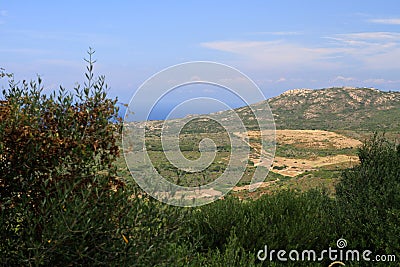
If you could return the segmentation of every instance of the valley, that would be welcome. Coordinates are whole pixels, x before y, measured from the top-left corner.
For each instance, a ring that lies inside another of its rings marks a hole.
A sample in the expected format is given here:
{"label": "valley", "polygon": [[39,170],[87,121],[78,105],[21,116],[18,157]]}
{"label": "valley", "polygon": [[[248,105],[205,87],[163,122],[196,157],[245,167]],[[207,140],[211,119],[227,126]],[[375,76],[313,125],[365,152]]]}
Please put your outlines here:
{"label": "valley", "polygon": [[[350,88],[346,87],[315,90],[302,89],[290,90],[277,97],[267,100],[275,119],[276,128],[275,135],[276,146],[273,163],[266,178],[260,185],[256,192],[249,192],[247,189],[256,168],[268,168],[270,163],[260,160],[261,144],[261,134],[257,128],[255,115],[248,106],[232,110],[219,112],[212,115],[228,124],[233,117],[231,112],[237,112],[247,129],[247,132],[235,132],[234,135],[250,146],[250,152],[246,168],[241,179],[231,193],[243,199],[250,197],[252,198],[286,189],[305,191],[317,187],[326,189],[332,197],[335,193],[335,184],[339,181],[342,171],[358,164],[357,150],[364,140],[375,131],[386,132],[388,136],[395,138],[400,124],[400,92],[385,92],[367,88]],[[207,138],[212,139],[216,145],[216,155],[214,160],[204,171],[191,173],[183,171],[170,164],[163,151],[161,140],[163,121],[151,121],[135,123],[135,127],[146,128],[146,150],[156,170],[169,181],[182,186],[200,186],[211,182],[221,176],[230,160],[231,149],[229,136],[221,125],[215,121],[201,115],[191,115],[184,119],[189,121],[181,130],[179,136],[179,146],[182,153],[188,160],[195,160],[200,157],[199,144],[202,139]],[[268,108],[265,101],[251,105],[252,110]],[[216,187],[206,194],[216,196],[220,193]],[[385,120],[380,119],[383,113],[392,115]],[[176,119],[168,122],[172,125],[179,123],[181,119]],[[271,153],[268,146],[263,151],[267,150]]]}

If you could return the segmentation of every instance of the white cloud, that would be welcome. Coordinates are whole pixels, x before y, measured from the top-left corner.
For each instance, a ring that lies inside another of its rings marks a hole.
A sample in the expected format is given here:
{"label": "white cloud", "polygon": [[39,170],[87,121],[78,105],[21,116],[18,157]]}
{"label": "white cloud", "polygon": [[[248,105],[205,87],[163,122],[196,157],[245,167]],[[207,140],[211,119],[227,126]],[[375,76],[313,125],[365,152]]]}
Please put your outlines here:
{"label": "white cloud", "polygon": [[368,79],[363,81],[364,83],[373,84],[384,84],[388,82],[384,79],[380,78],[375,78],[373,79]]}
{"label": "white cloud", "polygon": [[378,24],[382,24],[395,25],[400,25],[400,18],[389,18],[385,19],[372,19],[368,21],[374,23]]}
{"label": "white cloud", "polygon": [[347,77],[341,76],[337,76],[333,81],[333,82],[337,82],[340,81],[345,82],[356,81],[357,79],[353,77]]}
{"label": "white cloud", "polygon": [[389,52],[400,45],[400,33],[388,32],[360,32],[362,33],[338,34],[334,36],[326,37],[323,38],[333,41],[333,45],[338,48],[341,47],[343,52],[348,55],[352,55],[355,56],[360,55],[364,56],[369,55],[376,55],[376,54]]}
{"label": "white cloud", "polygon": [[341,34],[336,35],[336,36],[345,40],[347,39],[356,40],[400,40],[400,33],[394,32],[361,32],[357,33]]}
{"label": "white cloud", "polygon": [[217,50],[230,52],[237,53],[242,53],[246,51],[248,51],[248,49],[256,49],[261,47],[275,44],[277,42],[272,42],[252,41],[217,41],[213,42],[206,42],[201,44],[202,46],[213,49]]}
{"label": "white cloud", "polygon": [[218,79],[218,83],[222,85],[237,84],[246,84],[248,83],[248,79],[242,76],[236,76],[238,77],[234,77],[224,78]]}
{"label": "white cloud", "polygon": [[363,81],[364,83],[369,84],[375,84],[379,85],[386,84],[395,84],[400,83],[400,80],[389,80],[381,78],[374,78],[372,79],[368,79]]}
{"label": "white cloud", "polygon": [[207,42],[200,44],[204,47],[225,52],[229,52],[237,55],[243,59],[243,63],[253,67],[274,68],[281,67],[292,68],[294,64],[309,65],[323,65],[328,68],[331,63],[326,61],[326,59],[331,57],[335,53],[337,49],[326,48],[322,47],[309,47],[297,44],[279,40],[274,41],[221,41]]}
{"label": "white cloud", "polygon": [[[367,73],[371,71],[387,71],[396,72],[400,71],[400,33],[394,32],[360,32],[352,33],[338,34],[321,38],[319,43],[309,44],[284,40],[262,41],[255,40],[243,41],[214,41],[201,43],[201,46],[206,48],[234,54],[236,57],[234,58],[235,64],[250,70],[259,70],[270,74],[274,73],[274,83],[281,77],[290,73],[311,73],[315,71],[320,72],[339,73],[345,71],[345,73],[350,73],[347,71],[355,70]],[[352,74],[344,76],[338,76],[336,81],[349,82],[360,82],[363,80],[348,80]]]}
{"label": "white cloud", "polygon": [[393,69],[400,70],[400,65],[398,59],[400,56],[400,33],[394,32],[360,32],[362,33],[339,34],[331,38],[331,39],[336,41],[336,45],[344,48],[344,54],[351,59],[359,61],[361,63],[361,67],[368,69]]}
{"label": "white cloud", "polygon": [[190,79],[191,82],[194,82],[203,81],[203,79],[200,79],[202,78],[196,75],[194,77],[193,75]]}

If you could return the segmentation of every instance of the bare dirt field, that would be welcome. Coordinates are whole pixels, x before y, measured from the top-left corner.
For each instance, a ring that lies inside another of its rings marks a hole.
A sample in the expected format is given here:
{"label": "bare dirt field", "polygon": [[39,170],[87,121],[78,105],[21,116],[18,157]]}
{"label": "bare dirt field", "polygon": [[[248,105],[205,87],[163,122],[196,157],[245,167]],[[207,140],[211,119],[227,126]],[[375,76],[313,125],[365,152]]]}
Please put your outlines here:
{"label": "bare dirt field", "polygon": [[[333,132],[318,130],[276,130],[276,136],[277,146],[290,145],[295,149],[308,149],[316,151],[330,149],[338,150],[348,148],[352,149],[361,145],[361,141]],[[358,157],[355,155],[343,154],[338,154],[320,157],[316,156],[308,158],[294,158],[275,156],[273,165],[271,171],[285,176],[294,177],[307,171],[312,171],[327,165],[340,165],[344,164],[351,165],[358,163]],[[258,162],[256,158],[254,161],[255,166],[263,165],[263,162]],[[250,132],[248,137],[256,136],[260,134]]]}
{"label": "bare dirt field", "polygon": [[308,159],[295,159],[280,157],[275,157],[273,166],[278,166],[283,169],[276,169],[272,168],[271,171],[286,176],[294,177],[307,171],[311,171],[316,170],[321,167],[335,164],[340,165],[347,163],[351,165],[354,164],[354,165],[358,163],[358,156],[342,155],[334,155],[336,156],[319,157],[310,160]]}
{"label": "bare dirt field", "polygon": [[360,141],[334,132],[319,130],[276,130],[276,137],[278,144],[289,144],[293,145],[297,147],[308,148],[320,148],[318,149],[333,148],[340,149],[352,147],[356,147],[362,144]]}

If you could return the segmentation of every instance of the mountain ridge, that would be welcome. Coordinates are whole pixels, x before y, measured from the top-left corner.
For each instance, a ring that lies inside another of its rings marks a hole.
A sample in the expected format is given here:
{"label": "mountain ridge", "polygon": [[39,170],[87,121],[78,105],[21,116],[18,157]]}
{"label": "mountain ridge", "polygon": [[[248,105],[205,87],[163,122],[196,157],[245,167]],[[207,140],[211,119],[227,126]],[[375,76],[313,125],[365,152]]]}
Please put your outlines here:
{"label": "mountain ridge", "polygon": [[[400,130],[400,92],[387,92],[372,88],[338,87],[332,87],[321,89],[299,89],[289,90],[276,97],[271,98],[267,100],[274,117],[277,129],[321,129],[330,130],[335,129],[348,130],[373,131],[377,130],[392,131],[396,131]],[[250,105],[254,108],[258,108],[263,102]]]}
{"label": "mountain ridge", "polygon": [[[236,112],[243,122],[246,127],[251,130],[258,130],[258,125],[252,110],[266,109],[270,108],[275,122],[276,130],[288,129],[293,130],[346,130],[358,132],[400,132],[400,92],[394,91],[383,91],[373,88],[339,87],[329,87],[331,88],[313,89],[291,89],[275,97],[250,105],[251,109],[247,106],[237,108],[233,110],[220,111],[211,114],[223,121],[230,123],[235,123],[233,113]],[[202,119],[202,126],[194,123],[185,128],[185,132],[189,133],[210,131],[216,132],[222,130],[208,124]],[[146,124],[150,129],[161,129],[163,121],[147,121]],[[184,118],[198,118],[202,115],[188,115]],[[182,119],[175,119],[174,121],[178,121]]]}

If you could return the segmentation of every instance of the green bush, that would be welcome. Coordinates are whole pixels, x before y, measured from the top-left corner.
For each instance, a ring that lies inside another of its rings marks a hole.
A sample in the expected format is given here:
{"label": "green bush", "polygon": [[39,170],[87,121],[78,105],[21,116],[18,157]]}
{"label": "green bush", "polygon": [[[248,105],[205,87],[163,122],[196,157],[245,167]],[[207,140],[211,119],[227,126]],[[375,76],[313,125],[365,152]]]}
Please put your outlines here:
{"label": "green bush", "polygon": [[318,191],[312,191],[302,194],[298,194],[291,191],[283,191],[273,195],[265,195],[255,201],[244,202],[232,197],[215,202],[192,213],[192,227],[201,242],[199,247],[199,251],[226,251],[230,238],[235,234],[236,250],[242,250],[255,256],[257,251],[267,245],[271,248],[280,249],[325,249],[337,238],[335,224],[332,218],[335,208],[333,200],[328,197],[326,193]]}
{"label": "green bush", "polygon": [[359,156],[361,164],[345,172],[341,181],[337,186],[337,198],[340,215],[338,218],[340,227],[344,237],[355,247],[368,249],[378,254],[395,254],[399,260],[400,258],[400,147],[389,141],[384,136],[375,134],[371,139],[365,142],[359,151]]}
{"label": "green bush", "polygon": [[117,99],[109,99],[106,94],[107,88],[104,77],[94,78],[92,52],[90,49],[86,76],[87,80],[82,89],[77,86],[72,93],[62,88],[57,92],[47,95],[43,94],[42,82],[39,77],[37,81],[17,83],[11,77],[9,89],[3,91],[4,99],[1,103],[0,116],[0,253],[1,264],[7,266],[56,266],[73,265],[88,266],[97,265],[136,266],[169,265],[179,260],[174,257],[176,251],[186,250],[185,244],[186,230],[180,226],[185,220],[185,214],[183,210],[165,205],[147,196],[132,184],[118,178],[114,161],[119,155],[119,148],[121,121],[118,117]]}
{"label": "green bush", "polygon": [[[114,215],[104,216],[107,208],[98,211],[98,207],[108,206],[117,192],[109,191],[112,187],[116,189],[122,186],[122,182],[117,179],[112,164],[119,154],[118,141],[121,123],[117,116],[118,109],[115,105],[117,100],[107,99],[104,76],[94,79],[92,57],[93,51],[89,51],[89,57],[86,76],[87,81],[82,89],[78,85],[74,90],[75,94],[69,93],[63,88],[49,95],[44,94],[40,76],[36,81],[16,83],[11,76],[8,89],[3,91],[2,109],[0,127],[0,186],[2,221],[2,257],[5,262],[14,260],[27,264],[43,264],[52,259],[44,255],[53,250],[53,240],[67,245],[81,256],[71,258],[77,260],[87,255],[86,259],[100,253],[105,242],[104,233],[111,230],[112,226],[109,222]],[[55,236],[47,236],[48,229],[58,229],[59,225],[54,221],[64,219],[68,237],[63,237],[64,232],[53,232],[61,237],[61,241]],[[79,239],[89,240],[88,227],[93,227],[92,232],[96,237],[92,238],[93,242],[102,241],[96,246],[83,242]],[[80,224],[79,220],[89,220]],[[77,238],[75,234],[80,234],[82,238]],[[105,220],[109,223],[100,226]],[[68,259],[68,253],[62,254]],[[83,228],[74,229],[78,225]]]}
{"label": "green bush", "polygon": [[234,231],[232,231],[226,243],[223,250],[218,249],[210,250],[206,253],[197,253],[188,263],[189,266],[221,266],[219,267],[228,266],[244,266],[248,267],[255,266],[260,266],[260,264],[256,262],[255,258],[255,254],[244,250],[239,241]]}

